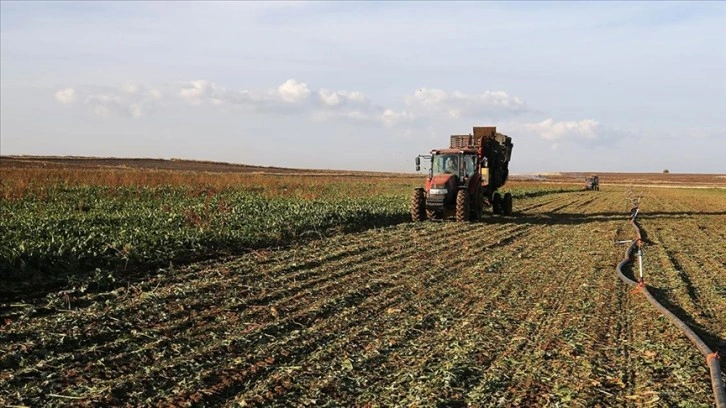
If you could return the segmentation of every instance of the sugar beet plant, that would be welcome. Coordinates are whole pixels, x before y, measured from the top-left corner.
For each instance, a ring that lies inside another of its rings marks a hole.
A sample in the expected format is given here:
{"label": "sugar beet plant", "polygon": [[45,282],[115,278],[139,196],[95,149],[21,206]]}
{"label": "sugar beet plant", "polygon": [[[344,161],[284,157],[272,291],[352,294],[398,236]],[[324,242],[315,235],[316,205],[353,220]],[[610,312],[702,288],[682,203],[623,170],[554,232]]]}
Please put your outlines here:
{"label": "sugar beet plant", "polygon": [[[298,239],[315,238],[339,232],[354,231],[404,222],[409,219],[408,206],[409,193],[422,180],[329,180],[325,182],[314,178],[296,180],[288,185],[276,179],[261,179],[256,189],[249,186],[218,188],[200,184],[146,187],[135,186],[73,185],[66,183],[45,183],[26,189],[18,196],[11,187],[4,186],[6,193],[0,201],[0,290],[14,290],[19,286],[52,285],[91,276],[93,281],[100,284],[111,282],[129,272],[145,266],[161,266],[223,254],[238,254],[252,249],[286,244]],[[539,185],[508,187],[516,199],[524,199],[568,190]]]}
{"label": "sugar beet plant", "polygon": [[29,194],[15,201],[0,201],[0,275],[3,282],[28,282],[39,279],[44,281],[69,278],[99,271],[118,273],[142,265],[161,265],[172,261],[197,258],[210,254],[242,252],[249,249],[282,244],[301,237],[318,237],[334,231],[349,231],[395,223],[406,219],[407,205],[405,195],[373,196],[355,199],[338,197],[320,198],[308,200],[282,196],[270,199],[257,192],[228,189],[221,191],[180,188],[87,187],[54,187],[42,194]]}

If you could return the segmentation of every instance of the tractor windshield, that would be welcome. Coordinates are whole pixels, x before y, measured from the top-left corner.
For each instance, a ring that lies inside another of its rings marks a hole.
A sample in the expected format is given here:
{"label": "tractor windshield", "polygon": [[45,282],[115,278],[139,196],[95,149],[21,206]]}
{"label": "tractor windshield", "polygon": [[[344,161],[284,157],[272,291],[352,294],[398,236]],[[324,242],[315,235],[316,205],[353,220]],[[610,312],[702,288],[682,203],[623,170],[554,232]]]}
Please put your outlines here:
{"label": "tractor windshield", "polygon": [[434,155],[432,159],[433,161],[432,168],[434,174],[459,174],[459,160],[460,158],[458,154],[442,154],[438,155]]}
{"label": "tractor windshield", "polygon": [[476,172],[476,155],[445,154],[441,154],[433,156],[433,174],[448,174],[465,175],[471,178]]}
{"label": "tractor windshield", "polygon": [[465,155],[464,157],[463,155],[464,161],[464,165],[465,173],[467,177],[473,177],[476,172],[477,160],[477,156],[473,155]]}

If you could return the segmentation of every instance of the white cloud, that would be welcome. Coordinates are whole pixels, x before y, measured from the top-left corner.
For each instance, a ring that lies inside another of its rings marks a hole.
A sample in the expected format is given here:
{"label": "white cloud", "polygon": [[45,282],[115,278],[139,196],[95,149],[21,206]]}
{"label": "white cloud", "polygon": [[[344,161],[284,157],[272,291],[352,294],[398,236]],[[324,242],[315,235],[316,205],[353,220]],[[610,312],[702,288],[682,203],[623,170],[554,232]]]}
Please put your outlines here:
{"label": "white cloud", "polygon": [[409,121],[415,119],[416,116],[412,113],[404,111],[398,112],[391,109],[386,109],[381,115],[383,123],[388,126],[393,126],[405,121]]}
{"label": "white cloud", "polygon": [[148,96],[149,96],[157,100],[162,98],[163,97],[163,93],[159,90],[155,89],[151,89],[153,90],[148,91]]}
{"label": "white cloud", "polygon": [[540,122],[531,124],[526,124],[525,128],[545,140],[552,141],[562,139],[571,139],[576,138],[581,139],[594,140],[598,138],[598,129],[599,123],[591,119],[586,119],[579,121],[567,121],[555,122],[551,117]]}
{"label": "white cloud", "polygon": [[448,113],[447,111],[448,116],[454,119],[457,119],[461,117],[461,111],[457,109],[449,109]]}
{"label": "white cloud", "polygon": [[291,103],[299,102],[305,99],[310,95],[311,92],[306,83],[300,83],[293,79],[289,79],[286,81],[277,88],[278,93],[283,101]]}
{"label": "white cloud", "polygon": [[516,114],[525,112],[529,110],[526,103],[521,99],[510,95],[503,91],[486,91],[476,94],[469,94],[458,91],[449,92],[439,89],[420,88],[415,93],[404,98],[409,109],[428,113],[440,117],[458,119],[464,117],[479,117],[483,115],[492,117]]}
{"label": "white cloud", "polygon": [[415,102],[419,102],[425,106],[435,106],[446,101],[447,95],[443,90],[435,89],[427,89],[423,88],[419,89],[409,101],[409,103]]}
{"label": "white cloud", "polygon": [[360,91],[332,90],[325,88],[313,89],[306,83],[290,78],[274,88],[232,90],[205,79],[198,79],[150,87],[127,83],[117,87],[84,87],[70,88],[56,92],[56,99],[62,103],[79,98],[95,112],[103,117],[122,116],[138,119],[157,107],[171,108],[175,105],[212,106],[224,112],[238,109],[277,115],[305,115],[316,121],[338,120],[371,123],[390,127],[419,120],[431,121],[475,117],[490,113],[487,117],[494,117],[491,112],[510,115],[527,109],[526,104],[520,99],[501,91],[485,91],[479,94],[465,94],[461,92],[448,92],[438,89],[420,89],[412,95],[402,97],[405,107],[379,106]]}
{"label": "white cloud", "polygon": [[325,89],[321,89],[318,93],[321,101],[328,106],[334,106],[339,105],[341,101],[340,96],[336,92],[332,92]]}
{"label": "white cloud", "polygon": [[352,101],[359,102],[363,102],[367,101],[367,99],[363,93],[358,91],[353,91],[349,92],[344,90],[343,94],[347,99]]}
{"label": "white cloud", "polygon": [[144,112],[143,111],[143,105],[139,103],[136,103],[129,106],[129,112],[133,118],[137,119],[142,117]]}
{"label": "white cloud", "polygon": [[76,97],[76,93],[75,89],[71,88],[66,88],[55,93],[55,99],[62,104],[71,104],[75,102],[77,98]]}
{"label": "white cloud", "polygon": [[125,84],[117,88],[107,87],[80,87],[75,90],[70,88],[56,92],[56,99],[63,104],[80,97],[97,114],[104,117],[121,116],[140,118],[158,105],[170,108],[177,104],[186,104],[194,106],[211,105],[225,112],[235,108],[280,115],[305,114],[318,121],[333,120],[349,120],[360,122],[376,123],[391,126],[416,117],[412,113],[376,106],[362,92],[342,90],[335,91],[323,88],[314,91],[305,83],[290,78],[275,88],[252,90],[234,90],[228,89],[208,80],[198,79],[149,88],[134,84]]}
{"label": "white cloud", "polygon": [[91,95],[86,98],[84,102],[87,103],[114,104],[119,104],[122,100],[120,96],[109,94],[102,94],[98,95]]}
{"label": "white cloud", "polygon": [[66,88],[55,93],[55,99],[62,104],[71,104],[77,101],[82,101],[82,104],[89,107],[96,115],[107,118],[119,116],[133,118],[137,119],[143,117],[149,110],[153,109],[156,100],[160,98],[160,93],[155,98],[155,93],[142,93],[142,87],[136,86],[132,89],[125,84],[120,87],[115,88],[107,87],[90,87]]}
{"label": "white cloud", "polygon": [[362,92],[354,91],[333,91],[323,88],[318,91],[319,100],[326,106],[336,106],[344,104],[348,105],[361,104],[369,104],[370,102]]}
{"label": "white cloud", "polygon": [[91,106],[94,112],[101,117],[124,116],[138,118],[143,114],[139,103],[128,103],[122,96],[111,94],[93,94],[88,96],[84,100],[84,104]]}
{"label": "white cloud", "polygon": [[217,89],[216,85],[209,81],[205,80],[193,80],[179,85],[181,88],[178,92],[179,97],[186,101],[196,105],[201,104],[204,99],[212,95],[213,92]]}
{"label": "white cloud", "polygon": [[130,94],[134,94],[139,92],[141,88],[137,85],[130,83],[125,83],[127,84],[123,84],[120,88],[122,92]]}

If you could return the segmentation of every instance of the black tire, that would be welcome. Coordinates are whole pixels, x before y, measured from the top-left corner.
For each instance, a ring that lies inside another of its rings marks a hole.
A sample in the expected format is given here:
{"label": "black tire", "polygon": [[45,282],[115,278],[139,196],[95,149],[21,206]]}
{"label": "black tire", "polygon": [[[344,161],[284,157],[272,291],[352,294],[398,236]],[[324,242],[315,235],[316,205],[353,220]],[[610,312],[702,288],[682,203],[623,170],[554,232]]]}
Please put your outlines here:
{"label": "black tire", "polygon": [[503,214],[508,216],[512,215],[513,205],[513,199],[511,193],[507,192],[509,193],[504,194],[502,206],[502,210]]}
{"label": "black tire", "polygon": [[428,210],[427,208],[426,213],[426,215],[429,220],[437,220],[442,218],[441,212],[440,211],[432,210]]}
{"label": "black tire", "polygon": [[500,194],[498,193],[494,193],[492,200],[492,210],[493,214],[502,214],[502,198]]}
{"label": "black tire", "polygon": [[423,189],[419,188],[415,190],[411,200],[411,214],[413,222],[418,222],[426,220],[425,198],[425,194]]}
{"label": "black tire", "polygon": [[469,194],[467,190],[462,189],[457,192],[456,201],[456,221],[461,222],[469,221],[470,217],[470,203]]}
{"label": "black tire", "polygon": [[471,204],[471,213],[470,220],[479,220],[483,214],[484,202],[484,198],[483,193],[480,187],[477,187],[473,197],[474,201]]}

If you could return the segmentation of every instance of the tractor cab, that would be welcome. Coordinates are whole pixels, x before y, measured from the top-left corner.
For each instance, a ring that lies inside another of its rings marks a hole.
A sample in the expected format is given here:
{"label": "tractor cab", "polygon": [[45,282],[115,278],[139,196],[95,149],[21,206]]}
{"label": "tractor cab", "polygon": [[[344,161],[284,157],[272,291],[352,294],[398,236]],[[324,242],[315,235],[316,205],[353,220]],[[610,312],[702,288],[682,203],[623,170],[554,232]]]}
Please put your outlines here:
{"label": "tractor cab", "polygon": [[474,195],[480,193],[482,180],[481,166],[486,164],[486,159],[482,163],[476,149],[440,149],[432,150],[430,155],[416,157],[417,170],[420,170],[421,158],[429,160],[429,171],[424,190],[425,209],[431,218],[441,218],[453,213],[456,209],[458,191],[464,191],[471,196],[475,204],[471,207],[473,211],[479,212],[483,209],[481,199],[477,199]]}
{"label": "tractor cab", "polygon": [[[429,159],[429,175],[426,184],[426,191],[433,195],[444,194],[455,192],[460,188],[464,188],[475,187],[472,184],[479,181],[480,177],[477,177],[480,166],[476,150],[470,149],[442,149],[431,151],[431,155],[421,156],[417,159],[417,170],[420,169],[420,158]],[[440,191],[447,188],[447,192]]]}

